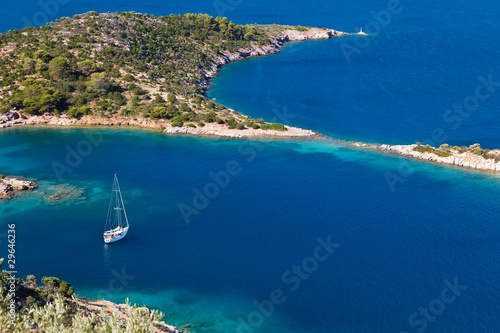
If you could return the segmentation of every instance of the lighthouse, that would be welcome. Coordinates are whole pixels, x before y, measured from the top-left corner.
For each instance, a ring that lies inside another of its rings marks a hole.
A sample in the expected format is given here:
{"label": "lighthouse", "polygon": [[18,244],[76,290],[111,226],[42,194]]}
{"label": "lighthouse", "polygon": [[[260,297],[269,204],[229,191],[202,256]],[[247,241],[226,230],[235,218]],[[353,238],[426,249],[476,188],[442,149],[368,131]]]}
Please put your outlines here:
{"label": "lighthouse", "polygon": [[361,26],[360,31],[360,32],[356,34],[361,35],[368,35],[364,32],[363,31]]}

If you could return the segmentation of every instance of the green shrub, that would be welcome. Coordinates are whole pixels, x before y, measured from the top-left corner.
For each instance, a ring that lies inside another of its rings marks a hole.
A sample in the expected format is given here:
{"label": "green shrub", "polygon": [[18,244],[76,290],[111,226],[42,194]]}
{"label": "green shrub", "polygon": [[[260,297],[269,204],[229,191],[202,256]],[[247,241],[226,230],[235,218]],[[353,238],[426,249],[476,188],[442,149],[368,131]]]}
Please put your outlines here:
{"label": "green shrub", "polygon": [[51,277],[45,276],[43,278],[42,276],[41,282],[47,286],[55,287],[59,287],[61,280],[55,277]]}
{"label": "green shrub", "polygon": [[131,74],[127,74],[123,77],[124,81],[128,82],[132,82],[136,80],[135,79]]}

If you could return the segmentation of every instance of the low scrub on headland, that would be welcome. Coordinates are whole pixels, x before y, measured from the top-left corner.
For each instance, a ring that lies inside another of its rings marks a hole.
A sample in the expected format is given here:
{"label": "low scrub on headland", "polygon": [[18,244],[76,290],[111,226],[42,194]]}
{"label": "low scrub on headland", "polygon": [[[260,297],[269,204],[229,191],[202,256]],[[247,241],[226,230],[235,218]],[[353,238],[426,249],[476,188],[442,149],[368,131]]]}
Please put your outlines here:
{"label": "low scrub on headland", "polygon": [[497,152],[493,152],[490,150],[481,148],[480,144],[476,143],[468,147],[464,146],[451,146],[447,144],[442,144],[439,148],[435,148],[429,145],[422,145],[419,143],[417,143],[413,150],[423,153],[431,153],[441,157],[448,157],[453,155],[453,152],[458,153],[456,154],[470,153],[481,156],[485,159],[493,159],[497,162],[500,162],[500,154]]}

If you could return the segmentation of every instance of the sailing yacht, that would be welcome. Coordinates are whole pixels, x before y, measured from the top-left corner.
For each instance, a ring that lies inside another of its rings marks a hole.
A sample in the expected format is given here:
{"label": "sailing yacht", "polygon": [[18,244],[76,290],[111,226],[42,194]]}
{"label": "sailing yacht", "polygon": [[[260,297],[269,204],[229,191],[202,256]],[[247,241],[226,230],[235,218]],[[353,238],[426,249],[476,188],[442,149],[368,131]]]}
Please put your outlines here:
{"label": "sailing yacht", "polygon": [[126,236],[129,228],[129,224],[124,205],[118,181],[116,174],[115,173],[111,196],[108,211],[105,229],[105,231],[103,235],[105,243],[112,243],[122,239]]}

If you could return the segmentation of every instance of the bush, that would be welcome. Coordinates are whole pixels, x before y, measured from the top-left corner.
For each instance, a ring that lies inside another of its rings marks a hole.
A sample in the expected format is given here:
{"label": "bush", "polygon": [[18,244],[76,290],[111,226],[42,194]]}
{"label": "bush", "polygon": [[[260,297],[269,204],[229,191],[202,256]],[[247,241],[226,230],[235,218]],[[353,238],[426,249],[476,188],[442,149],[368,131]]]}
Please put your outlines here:
{"label": "bush", "polygon": [[153,109],[150,113],[150,117],[156,119],[167,118],[168,114],[167,113],[167,108],[161,106]]}
{"label": "bush", "polygon": [[264,130],[269,130],[284,131],[286,130],[285,126],[282,124],[274,123],[270,123],[272,124],[262,124],[260,127]]}
{"label": "bush", "polygon": [[169,93],[167,99],[169,103],[174,104],[177,100],[176,95],[173,93]]}
{"label": "bush", "polygon": [[13,105],[22,108],[27,112],[31,114],[36,114],[53,111],[55,109],[63,102],[64,96],[57,90],[50,87],[46,87],[45,83],[42,81],[32,79],[28,79],[22,83],[26,87],[22,91],[16,94],[13,98]]}
{"label": "bush", "polygon": [[87,88],[86,91],[93,94],[98,95],[102,95],[108,92],[110,85],[107,75],[104,73],[93,73],[91,76],[90,80],[87,84]]}
{"label": "bush", "polygon": [[48,68],[50,75],[53,79],[60,80],[68,79],[71,73],[71,67],[69,63],[66,58],[60,56],[51,60],[48,66]]}
{"label": "bush", "polygon": [[70,108],[68,111],[68,115],[71,117],[75,118],[79,118],[83,116],[84,115],[91,115],[92,113],[91,109],[90,108],[86,106],[83,106],[78,108],[74,107]]}
{"label": "bush", "polygon": [[123,80],[127,82],[131,82],[135,81],[135,79],[131,74],[126,74],[123,79],[125,79]]}
{"label": "bush", "polygon": [[58,287],[60,284],[61,280],[57,278],[53,277],[49,277],[45,276],[43,278],[42,276],[41,282],[47,286],[54,287]]}
{"label": "bush", "polygon": [[60,281],[58,290],[62,295],[66,297],[70,297],[73,293],[73,289],[70,284],[65,281]]}
{"label": "bush", "polygon": [[172,126],[175,127],[181,127],[183,126],[183,122],[181,118],[182,117],[177,116],[172,119]]}
{"label": "bush", "polygon": [[452,153],[450,151],[439,149],[435,149],[435,150],[431,152],[438,156],[443,157],[447,157],[452,156]]}
{"label": "bush", "polygon": [[430,153],[434,151],[436,149],[432,147],[431,146],[427,144],[424,146],[418,145],[413,148],[414,151],[417,151],[421,153]]}

